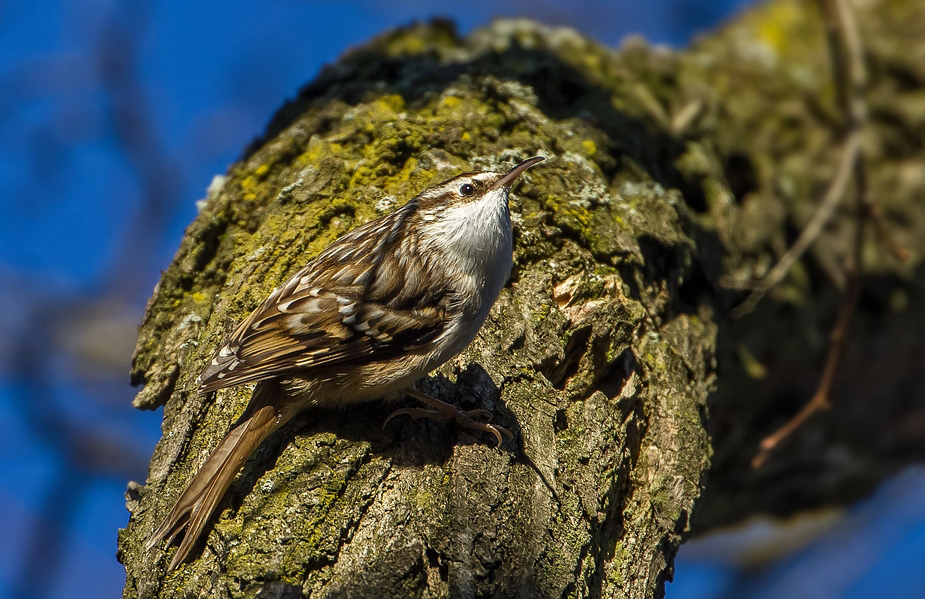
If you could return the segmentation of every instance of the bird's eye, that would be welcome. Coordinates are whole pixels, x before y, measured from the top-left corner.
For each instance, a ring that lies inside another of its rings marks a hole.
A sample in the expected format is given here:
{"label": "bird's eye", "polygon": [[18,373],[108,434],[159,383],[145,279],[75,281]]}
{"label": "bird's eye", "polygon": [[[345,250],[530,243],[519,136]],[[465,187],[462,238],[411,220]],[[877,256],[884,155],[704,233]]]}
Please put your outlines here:
{"label": "bird's eye", "polygon": [[459,193],[463,196],[468,196],[472,195],[475,191],[474,185],[467,183],[464,184],[459,187]]}

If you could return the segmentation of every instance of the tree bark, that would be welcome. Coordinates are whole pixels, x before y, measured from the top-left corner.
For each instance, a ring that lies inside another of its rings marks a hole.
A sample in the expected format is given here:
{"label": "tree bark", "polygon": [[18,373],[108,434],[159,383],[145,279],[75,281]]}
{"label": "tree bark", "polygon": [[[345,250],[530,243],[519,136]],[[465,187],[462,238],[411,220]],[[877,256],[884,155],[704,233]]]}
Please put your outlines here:
{"label": "tree bark", "polygon": [[[392,31],[343,57],[278,112],[265,132],[211,189],[148,306],[134,360],[133,382],[144,385],[134,404],[147,410],[165,406],[164,436],[154,452],[146,485],[129,485],[130,524],[119,535],[119,557],[128,571],[124,597],[660,597],[704,483],[712,451],[706,428],[709,393],[719,463],[697,521],[707,528],[771,506],[794,489],[745,467],[763,437],[809,387],[825,349],[819,342],[837,306],[837,281],[824,276],[847,233],[834,226],[800,267],[820,270],[815,288],[793,277],[750,318],[731,322],[724,313],[740,295],[721,289],[721,277],[761,276],[786,245],[790,225],[803,222],[831,168],[832,122],[821,96],[829,68],[812,4],[780,0],[755,11],[687,51],[675,53],[632,42],[616,53],[570,31],[505,20],[460,40],[445,22]],[[193,562],[165,576],[169,552],[143,549],[147,537],[248,401],[249,386],[201,395],[194,380],[219,343],[270,291],[340,235],[460,171],[500,167],[538,153],[550,158],[514,189],[515,266],[512,278],[473,345],[422,383],[422,389],[467,408],[486,407],[516,438],[499,449],[449,424],[402,420],[380,427],[393,406],[375,403],[338,411],[309,411],[268,440],[234,482]],[[849,496],[887,471],[879,467],[839,470],[823,484],[807,483],[789,510]],[[916,191],[884,151],[872,183],[900,218],[925,219],[922,208],[909,201]],[[925,81],[922,67],[887,43],[870,47],[891,60],[883,81]],[[878,261],[882,279],[914,296],[925,288],[922,270]],[[785,447],[772,472],[815,464],[815,457]],[[913,8],[864,6],[886,22]],[[907,248],[923,241],[925,227],[898,231]],[[909,141],[895,152],[910,164],[923,150]],[[893,317],[877,305],[859,318]],[[887,34],[861,17],[870,37]],[[882,333],[865,329],[864,342],[876,342]],[[781,407],[784,392],[797,399]],[[920,305],[910,315],[925,319]]]}

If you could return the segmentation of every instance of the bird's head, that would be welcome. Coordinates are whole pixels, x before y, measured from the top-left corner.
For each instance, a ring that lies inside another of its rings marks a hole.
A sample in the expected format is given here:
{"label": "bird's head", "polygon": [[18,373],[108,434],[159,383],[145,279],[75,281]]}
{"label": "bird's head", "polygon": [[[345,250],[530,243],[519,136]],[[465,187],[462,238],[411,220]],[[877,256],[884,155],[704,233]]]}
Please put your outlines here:
{"label": "bird's head", "polygon": [[543,156],[535,156],[519,163],[506,172],[483,171],[463,173],[424,191],[417,197],[425,214],[432,213],[436,216],[448,209],[466,210],[465,205],[472,205],[473,210],[477,210],[475,204],[500,204],[505,205],[511,188],[519,176],[526,170],[544,160]]}

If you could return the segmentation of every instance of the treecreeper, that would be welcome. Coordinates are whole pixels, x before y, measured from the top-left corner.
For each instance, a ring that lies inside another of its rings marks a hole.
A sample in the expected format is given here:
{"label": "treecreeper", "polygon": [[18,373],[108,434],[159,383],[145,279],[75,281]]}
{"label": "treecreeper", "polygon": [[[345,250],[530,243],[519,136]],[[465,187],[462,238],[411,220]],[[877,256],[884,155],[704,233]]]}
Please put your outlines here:
{"label": "treecreeper", "polygon": [[205,393],[256,381],[249,405],[179,496],[168,515],[148,539],[147,549],[182,538],[168,568],[173,569],[187,559],[236,474],[264,439],[303,410],[315,407],[349,408],[359,402],[411,396],[430,408],[402,408],[392,413],[385,422],[397,415],[454,420],[463,427],[492,434],[500,447],[507,430],[489,423],[491,413],[484,410],[463,411],[412,388],[416,381],[466,348],[477,334],[510,274],[512,265],[512,231],[508,200],[511,187],[523,172],[545,159],[539,155],[522,161],[507,172],[474,172],[462,174],[423,191],[403,206],[342,236],[274,291],[234,331],[199,375],[200,390]]}

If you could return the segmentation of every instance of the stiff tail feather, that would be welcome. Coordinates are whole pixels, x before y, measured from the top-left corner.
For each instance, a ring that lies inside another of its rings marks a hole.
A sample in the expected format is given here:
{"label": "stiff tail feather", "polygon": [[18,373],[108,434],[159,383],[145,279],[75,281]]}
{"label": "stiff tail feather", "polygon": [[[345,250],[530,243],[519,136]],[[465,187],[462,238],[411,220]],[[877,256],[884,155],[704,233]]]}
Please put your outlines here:
{"label": "stiff tail feather", "polygon": [[185,560],[204,530],[212,514],[239,471],[252,453],[263,440],[287,421],[288,417],[279,418],[280,412],[272,405],[267,405],[277,386],[269,382],[262,382],[255,388],[253,397],[244,415],[220,443],[184,490],[159,528],[151,534],[145,548],[149,550],[166,540],[168,547],[179,534],[185,530],[182,540],[167,570],[172,570]]}

